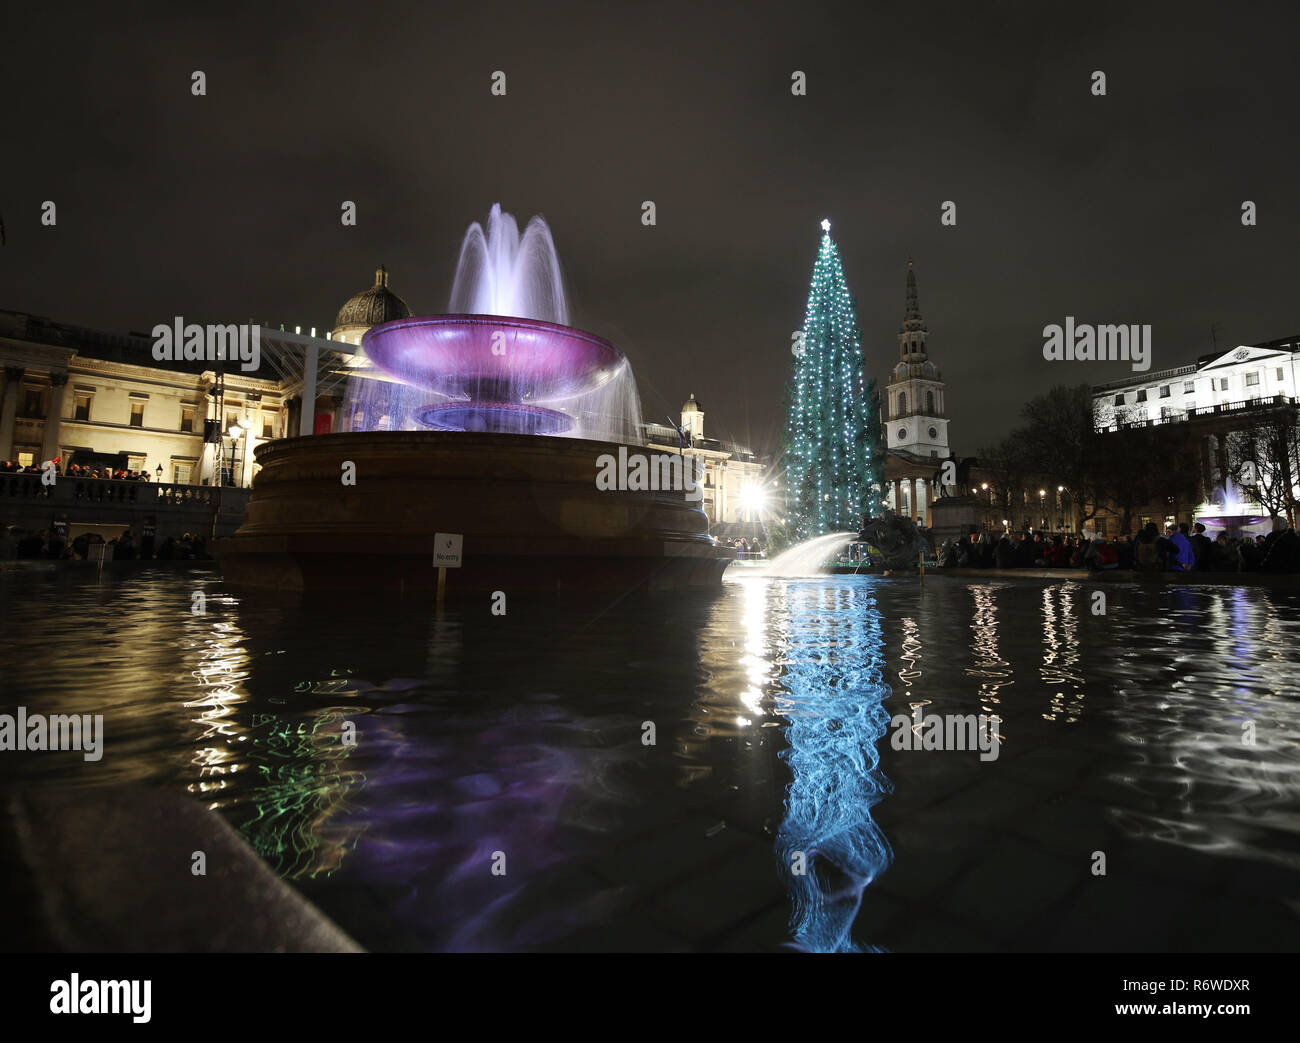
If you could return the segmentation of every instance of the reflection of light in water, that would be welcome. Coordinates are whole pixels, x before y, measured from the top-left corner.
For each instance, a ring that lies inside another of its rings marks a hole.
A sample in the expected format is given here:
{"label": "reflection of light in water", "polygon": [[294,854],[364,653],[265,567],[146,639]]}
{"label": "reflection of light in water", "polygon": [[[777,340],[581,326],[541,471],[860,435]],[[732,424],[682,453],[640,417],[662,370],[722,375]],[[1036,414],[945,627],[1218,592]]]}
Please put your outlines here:
{"label": "reflection of light in water", "polygon": [[[187,632],[200,661],[192,673],[199,694],[182,705],[199,713],[191,720],[203,729],[191,758],[198,780],[187,784],[188,791],[208,797],[212,809],[251,803],[255,815],[240,825],[240,831],[281,876],[290,879],[334,871],[360,834],[360,828],[331,826],[330,821],[344,809],[348,792],[365,782],[362,775],[334,770],[332,762],[344,760],[353,749],[340,743],[340,726],[346,714],[331,710],[308,711],[314,720],[296,721],[273,714],[257,713],[242,721],[236,712],[248,699],[243,687],[249,676],[250,659],[243,646],[244,635],[237,623],[217,615],[222,605],[236,606],[236,599],[208,597],[206,614],[188,617]],[[225,798],[220,793],[234,784],[230,777],[241,771],[257,772],[258,784],[244,787],[237,798]]]}
{"label": "reflection of light in water", "polygon": [[365,775],[345,770],[343,763],[354,748],[340,743],[340,727],[351,711],[319,710],[312,720],[295,722],[272,715],[255,715],[249,753],[262,762],[255,765],[261,782],[249,794],[256,814],[241,824],[240,830],[258,852],[286,879],[327,875],[336,870],[360,837],[361,827],[339,822],[348,807],[349,794],[365,785]]}
{"label": "reflection of light in water", "polygon": [[[760,715],[764,688],[772,678],[772,666],[767,657],[769,653],[766,634],[768,583],[749,583],[743,587],[743,622],[745,629],[745,647],[740,662],[746,673],[747,683],[739,698],[752,714]],[[753,722],[740,718],[746,726]]]}
{"label": "reflection of light in water", "polygon": [[965,670],[965,674],[981,679],[978,695],[983,713],[996,716],[996,707],[1001,701],[998,690],[1014,683],[1009,663],[1000,656],[998,641],[998,622],[994,593],[999,588],[991,586],[971,586],[971,592],[975,602],[970,627],[972,633],[971,646],[974,665]]}
{"label": "reflection of light in water", "polygon": [[1044,587],[1042,594],[1043,625],[1042,630],[1044,648],[1040,671],[1044,683],[1050,693],[1049,712],[1042,715],[1045,720],[1075,723],[1083,716],[1084,682],[1079,670],[1079,622],[1076,616],[1074,598],[1077,588],[1071,584]]}
{"label": "reflection of light in water", "polygon": [[[1300,830],[1296,814],[1296,781],[1300,776],[1300,719],[1295,706],[1293,651],[1298,635],[1293,613],[1284,622],[1266,593],[1238,587],[1223,593],[1176,588],[1171,595],[1180,624],[1119,635],[1119,640],[1142,642],[1143,676],[1152,682],[1128,691],[1129,677],[1119,681],[1116,713],[1122,728],[1122,738],[1139,758],[1139,766],[1109,776],[1141,796],[1111,809],[1111,816],[1131,835],[1173,844],[1205,853],[1273,863],[1293,870],[1300,869],[1295,839]],[[1247,724],[1254,726],[1255,746],[1243,741]],[[1264,644],[1266,634],[1279,644],[1275,648]]]}
{"label": "reflection of light in water", "polygon": [[[239,689],[248,676],[248,657],[241,645],[242,635],[236,624],[207,615],[190,616],[187,629],[198,650],[199,665],[192,673],[199,691],[199,698],[186,701],[183,707],[200,711],[192,720],[203,728],[198,743],[191,760],[197,770],[198,780],[186,786],[191,793],[205,794],[223,790],[228,784],[225,777],[239,770],[238,758],[229,744],[245,739],[234,715],[236,706],[247,698]],[[212,598],[209,604],[215,607],[218,599]]]}
{"label": "reflection of light in water", "polygon": [[901,644],[900,657],[906,665],[897,673],[905,688],[903,695],[909,695],[914,681],[923,676],[919,665],[922,658],[922,645],[919,639],[919,631],[915,619],[907,617],[901,620],[903,633]]}
{"label": "reflection of light in water", "polygon": [[[871,817],[871,809],[891,788],[879,769],[876,745],[885,732],[889,718],[882,704],[890,690],[884,682],[884,644],[879,610],[869,587],[837,592],[806,586],[786,589],[788,607],[783,618],[784,674],[778,685],[777,709],[790,721],[784,733],[789,746],[782,754],[792,774],[784,819],[777,838],[777,851],[792,899],[791,933],[794,946],[815,952],[856,951],[850,931],[865,889],[893,857],[888,842]],[[802,851],[808,871],[801,876],[792,869],[798,853]]]}

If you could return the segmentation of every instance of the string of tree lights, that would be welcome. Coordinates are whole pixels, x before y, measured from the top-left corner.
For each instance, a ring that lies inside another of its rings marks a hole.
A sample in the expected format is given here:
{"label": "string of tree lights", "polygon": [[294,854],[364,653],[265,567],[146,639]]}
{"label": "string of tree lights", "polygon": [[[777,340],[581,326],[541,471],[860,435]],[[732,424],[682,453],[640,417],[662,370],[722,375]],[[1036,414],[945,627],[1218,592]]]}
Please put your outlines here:
{"label": "string of tree lights", "polygon": [[814,267],[804,324],[793,346],[793,377],[788,389],[788,414],[785,440],[787,509],[791,534],[797,541],[833,532],[857,530],[865,511],[872,513],[882,490],[882,450],[875,379],[864,379],[862,350],[854,305],[849,293],[837,247],[831,237],[829,220],[822,220],[823,233]]}

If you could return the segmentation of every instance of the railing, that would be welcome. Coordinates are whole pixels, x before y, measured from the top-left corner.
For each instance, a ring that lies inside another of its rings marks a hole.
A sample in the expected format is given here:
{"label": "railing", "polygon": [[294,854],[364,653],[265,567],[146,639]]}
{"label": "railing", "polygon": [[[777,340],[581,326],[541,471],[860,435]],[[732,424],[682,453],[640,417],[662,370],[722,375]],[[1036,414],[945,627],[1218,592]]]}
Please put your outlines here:
{"label": "railing", "polygon": [[1184,410],[1170,416],[1122,423],[1114,423],[1096,428],[1098,433],[1133,430],[1196,419],[1257,411],[1294,404],[1298,401],[1280,394],[1202,407],[1191,410]]}
{"label": "railing", "polygon": [[1145,385],[1158,384],[1161,380],[1174,378],[1191,374],[1197,371],[1198,366],[1195,362],[1173,368],[1146,374],[1136,378],[1130,377],[1094,386],[1093,393],[1100,393],[1107,390],[1117,390],[1124,387],[1132,387],[1136,385]]}
{"label": "railing", "polygon": [[77,478],[59,475],[53,484],[46,484],[41,474],[0,472],[0,502],[44,499],[51,505],[99,504],[150,509],[204,510],[219,507],[224,511],[242,510],[250,494],[246,488],[201,486],[121,480]]}
{"label": "railing", "polygon": [[0,474],[0,497],[7,499],[14,498],[34,499],[51,497],[55,487],[45,485],[42,481],[42,476],[38,474],[29,474],[6,472]]}

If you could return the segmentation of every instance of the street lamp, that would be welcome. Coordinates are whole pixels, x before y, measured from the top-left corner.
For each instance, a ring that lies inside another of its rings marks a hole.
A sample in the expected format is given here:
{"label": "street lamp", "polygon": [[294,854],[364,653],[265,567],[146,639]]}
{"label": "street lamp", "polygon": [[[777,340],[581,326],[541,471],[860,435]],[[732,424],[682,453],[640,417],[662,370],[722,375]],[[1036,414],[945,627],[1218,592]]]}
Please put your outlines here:
{"label": "street lamp", "polygon": [[1046,489],[1039,489],[1040,503],[1040,526],[1046,529],[1045,500]]}
{"label": "street lamp", "polygon": [[232,422],[227,432],[232,442],[231,449],[231,484],[238,486],[236,471],[236,467],[238,464],[238,440],[242,437],[244,430],[242,426],[237,421]]}
{"label": "street lamp", "polygon": [[164,471],[162,466],[160,462],[156,469],[156,481],[161,483],[163,477]]}

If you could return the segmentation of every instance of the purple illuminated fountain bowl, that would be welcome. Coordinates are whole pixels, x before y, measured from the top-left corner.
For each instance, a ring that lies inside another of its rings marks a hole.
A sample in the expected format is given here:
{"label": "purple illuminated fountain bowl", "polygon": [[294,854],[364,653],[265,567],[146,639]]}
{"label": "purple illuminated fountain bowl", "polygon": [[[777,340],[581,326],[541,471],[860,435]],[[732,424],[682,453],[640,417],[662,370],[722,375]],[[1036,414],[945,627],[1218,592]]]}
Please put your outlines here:
{"label": "purple illuminated fountain bowl", "polygon": [[440,315],[397,320],[375,326],[364,334],[362,344],[365,354],[376,367],[402,383],[425,388],[459,400],[513,405],[567,400],[597,389],[613,378],[625,363],[624,355],[608,341],[584,331],[538,320],[489,315]]}

